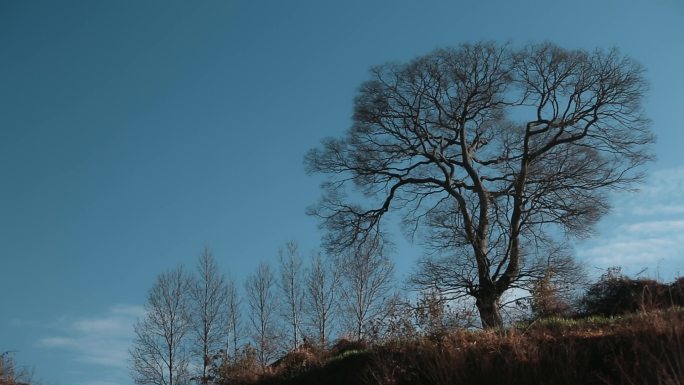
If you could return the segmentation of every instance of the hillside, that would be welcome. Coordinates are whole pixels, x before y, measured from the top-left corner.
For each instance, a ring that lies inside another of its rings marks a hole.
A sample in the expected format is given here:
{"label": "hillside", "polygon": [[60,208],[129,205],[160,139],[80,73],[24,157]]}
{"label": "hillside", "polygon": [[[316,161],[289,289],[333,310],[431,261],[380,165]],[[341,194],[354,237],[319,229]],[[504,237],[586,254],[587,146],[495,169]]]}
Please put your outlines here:
{"label": "hillside", "polygon": [[[542,384],[682,384],[684,380],[684,310],[679,307],[668,310],[633,314],[616,317],[593,317],[575,320],[563,319],[548,319],[499,331],[460,331],[403,341],[393,341],[370,348],[351,344],[349,348],[331,352],[296,352],[285,358],[272,371],[254,382],[261,385],[354,384],[402,385],[493,384],[521,385]],[[223,384],[236,384],[243,380],[224,380]]]}

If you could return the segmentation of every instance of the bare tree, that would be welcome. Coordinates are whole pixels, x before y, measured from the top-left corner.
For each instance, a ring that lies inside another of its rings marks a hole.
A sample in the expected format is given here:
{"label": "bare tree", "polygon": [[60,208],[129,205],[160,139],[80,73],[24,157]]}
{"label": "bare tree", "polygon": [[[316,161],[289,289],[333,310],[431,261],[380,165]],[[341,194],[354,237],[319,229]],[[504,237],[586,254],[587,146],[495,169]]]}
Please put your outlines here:
{"label": "bare tree", "polygon": [[[557,298],[569,301],[578,290],[586,285],[586,272],[581,264],[577,263],[563,244],[554,244],[550,242],[543,247],[539,246],[540,255],[528,256],[522,265],[517,279],[509,285],[509,289],[517,289],[514,294],[504,301],[502,297],[498,304],[499,311],[506,311],[510,313],[514,310],[519,312],[521,304],[532,304],[538,291],[539,282],[547,282],[547,289],[552,287]],[[472,296],[464,287],[474,281],[472,277],[476,274],[477,269],[474,261],[465,261],[462,256],[452,254],[438,257],[426,257],[419,260],[416,268],[409,278],[409,286],[417,291],[430,293],[435,292],[441,296],[443,303],[460,304],[451,309],[464,316],[463,321],[468,325]],[[470,280],[463,278],[470,276]]]}
{"label": "bare tree", "polygon": [[392,298],[394,266],[390,259],[386,256],[380,243],[375,242],[361,245],[352,249],[342,256],[339,262],[343,267],[342,272],[342,284],[343,290],[341,296],[343,305],[342,310],[349,329],[356,339],[368,339],[371,335],[370,325],[387,314],[389,300]]}
{"label": "bare tree", "polygon": [[310,266],[305,279],[306,287],[306,295],[305,297],[307,306],[305,311],[308,321],[316,336],[317,342],[321,347],[325,346],[329,337],[334,324],[334,318],[336,314],[336,306],[338,303],[338,286],[340,283],[340,270],[334,262],[328,258],[324,259],[319,252],[312,255]]}
{"label": "bare tree", "polygon": [[301,338],[301,316],[303,305],[303,292],[302,261],[299,252],[297,243],[293,241],[288,241],[284,250],[280,248],[279,253],[280,275],[279,287],[285,300],[284,306],[284,317],[287,321],[289,328],[290,349],[296,349],[299,345]]}
{"label": "bare tree", "polygon": [[188,371],[189,357],[186,350],[186,337],[192,326],[189,311],[188,295],[189,287],[189,279],[181,267],[177,269],[161,274],[150,291],[144,319],[137,322],[134,326],[135,338],[133,346],[130,351],[132,362],[131,373],[136,384],[147,385],[184,385],[189,384],[189,375]]}
{"label": "bare tree", "polygon": [[198,277],[192,281],[190,288],[190,296],[192,308],[193,327],[197,344],[191,349],[200,362],[199,384],[207,385],[210,380],[210,370],[212,366],[212,359],[223,346],[226,336],[226,331],[224,327],[227,321],[227,295],[224,275],[220,274],[212,253],[209,249],[205,249],[199,257],[197,268]]}
{"label": "bare tree", "polygon": [[18,366],[15,361],[13,355],[14,351],[6,351],[1,353],[0,354],[0,384],[5,385],[27,385],[34,383],[33,378],[33,370],[25,366]]}
{"label": "bare tree", "polygon": [[233,360],[237,359],[240,350],[241,342],[243,335],[242,329],[241,306],[242,302],[238,294],[234,279],[229,279],[225,287],[226,293],[227,316],[226,321],[226,354],[234,359]]}
{"label": "bare tree", "polygon": [[[377,237],[386,212],[400,212],[408,236],[420,235],[429,247],[452,260],[446,273],[455,288],[474,298],[484,327],[501,326],[500,297],[529,273],[532,266],[562,239],[552,235],[587,236],[598,219],[609,210],[606,191],[627,188],[642,178],[641,168],[650,158],[647,147],[653,140],[648,120],[643,117],[641,104],[646,87],[642,67],[615,50],[587,52],[563,49],[549,43],[530,45],[520,50],[483,43],[439,50],[404,64],[387,64],[371,70],[372,79],[363,84],[356,99],[352,127],[343,138],[324,140],[323,148],[310,151],[306,159],[308,171],[331,174],[322,200],[311,212],[321,217],[328,230],[326,244],[332,251]],[[370,199],[370,207],[350,203],[343,187],[350,185]]]}
{"label": "bare tree", "polygon": [[373,319],[371,324],[372,338],[377,341],[397,341],[414,339],[419,331],[416,326],[415,307],[404,293],[397,291],[393,291],[390,296],[384,300],[384,309],[382,313]]}
{"label": "bare tree", "polygon": [[275,278],[268,264],[261,263],[254,274],[248,277],[245,286],[251,324],[253,333],[252,338],[255,344],[257,359],[263,371],[275,357],[278,352],[279,337],[276,332],[275,318],[276,318],[277,305],[275,295]]}

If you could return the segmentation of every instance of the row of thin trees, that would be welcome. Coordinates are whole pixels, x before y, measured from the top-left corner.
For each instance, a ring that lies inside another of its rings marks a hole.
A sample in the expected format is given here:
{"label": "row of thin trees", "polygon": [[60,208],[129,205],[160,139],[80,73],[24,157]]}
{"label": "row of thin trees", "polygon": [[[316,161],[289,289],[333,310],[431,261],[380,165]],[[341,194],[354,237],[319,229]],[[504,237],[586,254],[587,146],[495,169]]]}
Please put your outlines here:
{"label": "row of thin trees", "polygon": [[235,362],[248,353],[252,355],[262,371],[284,353],[297,349],[303,344],[324,347],[333,339],[344,335],[354,339],[367,339],[379,332],[379,326],[389,317],[396,301],[394,283],[394,266],[381,246],[361,248],[337,257],[327,257],[315,252],[305,261],[296,242],[288,242],[278,253],[277,267],[263,262],[240,284],[221,272],[211,251],[206,248],[200,256],[195,274],[188,273],[182,266],[160,274],[149,293],[144,317],[135,324],[135,341],[130,351],[132,376],[137,384],[172,385],[194,382],[204,384],[211,383],[214,369],[223,362]]}
{"label": "row of thin trees", "polygon": [[552,296],[563,286],[570,292],[580,283],[582,271],[571,256],[570,239],[590,235],[597,221],[610,210],[609,192],[630,189],[646,175],[643,168],[652,158],[650,147],[654,140],[642,103],[648,87],[643,67],[617,50],[568,50],[547,42],[520,47],[484,42],[437,50],[402,64],[392,63],[374,67],[355,98],[351,127],[340,137],[324,140],[304,158],[307,172],[327,175],[321,200],[309,210],[325,227],[324,245],[333,258],[314,257],[306,268],[294,243],[282,249],[278,269],[263,263],[244,283],[244,292],[239,296],[235,283],[223,279],[210,257],[200,259],[199,275],[189,279],[181,269],[161,275],[150,294],[147,317],[136,326],[137,341],[132,351],[135,380],[141,384],[180,385],[192,374],[206,384],[211,354],[222,349],[226,357],[236,356],[241,346],[252,346],[263,369],[279,353],[297,347],[306,336],[322,346],[333,333],[350,333],[350,337],[361,338],[378,332],[378,323],[395,307],[382,303],[391,297],[392,265],[379,245],[388,216],[398,214],[410,239],[418,237],[433,254],[420,261],[411,283],[430,291],[426,307],[431,319],[439,319],[443,299],[473,301],[483,328],[503,327],[507,297],[526,290],[542,299],[532,303],[532,310],[540,314],[564,310]]}

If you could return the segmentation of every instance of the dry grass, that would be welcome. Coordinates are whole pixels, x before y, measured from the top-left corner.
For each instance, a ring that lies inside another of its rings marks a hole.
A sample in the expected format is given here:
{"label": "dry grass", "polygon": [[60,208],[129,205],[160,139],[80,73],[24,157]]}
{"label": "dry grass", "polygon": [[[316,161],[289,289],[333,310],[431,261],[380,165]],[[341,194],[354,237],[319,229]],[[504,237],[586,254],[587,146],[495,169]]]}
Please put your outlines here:
{"label": "dry grass", "polygon": [[296,371],[282,369],[282,373],[275,372],[258,382],[262,384],[299,384],[430,385],[479,384],[524,385],[535,384],[658,385],[684,385],[684,309],[673,309],[612,318],[596,317],[585,319],[549,319],[500,331],[457,331],[406,341],[388,343],[365,350],[359,349],[324,357],[311,366],[302,371],[301,360],[293,360],[298,366]]}

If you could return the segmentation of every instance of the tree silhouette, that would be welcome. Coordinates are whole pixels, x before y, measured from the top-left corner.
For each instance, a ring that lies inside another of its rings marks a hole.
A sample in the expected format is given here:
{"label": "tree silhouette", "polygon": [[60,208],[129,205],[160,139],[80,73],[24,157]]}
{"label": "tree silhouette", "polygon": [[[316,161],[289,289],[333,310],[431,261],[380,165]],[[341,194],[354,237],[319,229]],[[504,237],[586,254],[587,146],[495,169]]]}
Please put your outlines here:
{"label": "tree silhouette", "polygon": [[[646,87],[642,66],[615,50],[590,52],[564,49],[549,43],[530,45],[519,50],[487,42],[436,51],[403,64],[386,64],[371,69],[371,79],[362,84],[355,101],[352,127],[340,138],[327,139],[306,155],[307,171],[329,174],[321,201],[309,211],[320,217],[328,231],[325,240],[329,251],[337,251],[381,237],[383,220],[390,211],[400,213],[408,236],[420,236],[430,248],[452,259],[447,273],[453,285],[474,298],[484,327],[499,327],[502,323],[499,307],[502,294],[533,271],[527,268],[535,265],[562,241],[560,235],[584,236],[590,233],[593,225],[609,208],[606,191],[627,188],[642,177],[640,167],[651,158],[646,148],[653,140],[647,119],[643,118],[641,104]],[[367,199],[357,203],[346,193],[347,186]]]}

